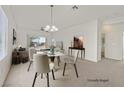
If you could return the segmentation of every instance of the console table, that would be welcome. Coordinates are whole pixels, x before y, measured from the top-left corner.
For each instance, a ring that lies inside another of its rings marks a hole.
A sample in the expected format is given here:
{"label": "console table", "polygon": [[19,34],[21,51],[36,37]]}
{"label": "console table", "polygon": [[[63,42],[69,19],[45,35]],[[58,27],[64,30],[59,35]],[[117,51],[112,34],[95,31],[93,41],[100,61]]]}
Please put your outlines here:
{"label": "console table", "polygon": [[18,64],[28,62],[28,58],[29,60],[28,55],[28,51],[13,51],[12,54],[12,64]]}
{"label": "console table", "polygon": [[82,58],[82,51],[84,54],[84,59],[85,57],[85,48],[78,48],[72,47],[68,47],[68,53],[70,56],[70,49],[71,51],[71,57],[72,55],[72,50],[80,50],[81,52],[81,60]]}

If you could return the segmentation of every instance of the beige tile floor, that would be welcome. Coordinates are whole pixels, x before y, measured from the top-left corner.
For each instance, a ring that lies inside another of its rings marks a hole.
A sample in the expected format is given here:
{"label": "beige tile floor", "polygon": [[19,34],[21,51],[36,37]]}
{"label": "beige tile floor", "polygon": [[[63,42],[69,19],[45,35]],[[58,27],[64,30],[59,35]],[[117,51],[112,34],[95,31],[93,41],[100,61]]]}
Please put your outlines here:
{"label": "beige tile floor", "polygon": [[[55,72],[55,76],[56,80],[54,80],[53,81],[52,76],[50,72],[50,87],[119,87],[123,86],[124,88],[124,64],[120,61],[113,60],[109,59],[103,59],[103,60],[97,63],[84,60],[79,60],[77,63],[77,67],[79,75],[79,78],[77,78],[75,73],[74,68],[72,65],[67,65],[67,69],[66,70],[64,78],[62,75],[63,67],[63,63],[62,61],[60,65],[58,68],[57,63],[56,65],[57,71]],[[29,62],[26,63],[17,65],[12,65],[11,69],[6,80],[4,84],[4,87],[31,87],[34,77],[35,71],[34,73],[33,66],[32,66],[29,72],[27,72],[27,68],[29,64]],[[36,81],[35,86],[36,87],[46,87],[46,80],[45,75],[43,79],[39,78],[41,77],[39,76]]]}

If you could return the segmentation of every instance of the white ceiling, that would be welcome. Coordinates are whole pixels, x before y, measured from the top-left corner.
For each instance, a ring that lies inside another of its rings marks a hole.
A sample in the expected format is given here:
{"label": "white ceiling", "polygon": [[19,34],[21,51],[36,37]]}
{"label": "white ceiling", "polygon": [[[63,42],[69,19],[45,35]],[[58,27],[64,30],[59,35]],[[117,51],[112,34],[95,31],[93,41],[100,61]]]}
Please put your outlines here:
{"label": "white ceiling", "polygon": [[[111,5],[107,6],[103,5],[105,6],[100,5],[98,6],[93,5],[95,6],[88,5],[80,5],[78,10],[72,10],[72,6],[68,5],[56,5],[53,10],[54,20],[54,24],[60,29],[68,28],[69,27],[83,23],[88,21],[93,20],[98,18],[103,20],[113,18],[119,17],[123,17],[124,15],[124,6],[115,6]],[[15,6],[10,6],[12,11],[13,15],[18,27],[23,28],[36,29],[40,29],[42,25],[42,27],[43,27],[50,23],[50,6],[48,5],[25,5],[27,6],[21,5],[17,5]]]}

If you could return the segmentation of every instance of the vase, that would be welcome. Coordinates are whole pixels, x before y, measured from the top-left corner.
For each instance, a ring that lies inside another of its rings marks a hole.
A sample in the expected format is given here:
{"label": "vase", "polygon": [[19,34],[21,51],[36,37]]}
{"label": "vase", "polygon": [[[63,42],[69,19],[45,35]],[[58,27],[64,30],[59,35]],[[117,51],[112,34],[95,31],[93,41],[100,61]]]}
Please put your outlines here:
{"label": "vase", "polygon": [[53,56],[54,53],[54,48],[51,48],[50,51]]}

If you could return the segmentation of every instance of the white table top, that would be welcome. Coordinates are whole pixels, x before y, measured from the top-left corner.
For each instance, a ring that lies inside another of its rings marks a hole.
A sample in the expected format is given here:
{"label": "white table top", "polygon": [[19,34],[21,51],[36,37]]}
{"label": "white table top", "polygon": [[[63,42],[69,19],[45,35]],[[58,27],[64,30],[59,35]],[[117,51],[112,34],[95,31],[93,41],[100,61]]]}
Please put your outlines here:
{"label": "white table top", "polygon": [[46,53],[48,57],[55,57],[60,56],[64,56],[64,53],[58,52],[54,52],[56,53],[52,54],[49,52],[37,52],[37,54],[41,54]]}
{"label": "white table top", "polygon": [[36,51],[45,50],[50,50],[50,48],[35,48]]}

